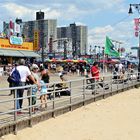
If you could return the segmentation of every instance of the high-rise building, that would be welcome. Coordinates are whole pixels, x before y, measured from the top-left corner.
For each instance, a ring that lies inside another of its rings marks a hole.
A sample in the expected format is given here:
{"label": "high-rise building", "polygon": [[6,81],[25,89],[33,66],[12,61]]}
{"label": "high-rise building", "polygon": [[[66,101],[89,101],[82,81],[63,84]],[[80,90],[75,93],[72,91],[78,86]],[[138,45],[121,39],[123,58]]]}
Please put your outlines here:
{"label": "high-rise building", "polygon": [[44,19],[44,12],[38,11],[40,12],[36,12],[36,20],[39,20]]}
{"label": "high-rise building", "polygon": [[[38,50],[42,48],[43,46],[45,51],[49,52],[49,42],[50,38],[56,39],[57,33],[57,20],[53,19],[43,20],[45,19],[41,19],[39,20],[31,21],[23,22],[23,33],[24,35],[26,40],[31,41],[35,43],[36,40],[38,45],[37,50],[38,48]],[[51,48],[52,50],[54,49],[52,48]]]}
{"label": "high-rise building", "polygon": [[9,33],[9,23],[3,22],[3,31],[7,36]]}
{"label": "high-rise building", "polygon": [[79,50],[78,54],[81,53],[79,54],[83,55],[87,54],[87,42],[88,44],[87,39],[87,26],[77,26],[77,46]]}
{"label": "high-rise building", "polygon": [[[71,49],[73,58],[74,57],[79,57],[81,55],[85,55],[87,52],[87,26],[82,26],[84,25],[77,26],[74,22],[73,24],[69,24],[71,25],[67,27],[58,27],[57,30],[57,38],[60,40],[62,39],[60,38],[68,38],[71,42],[71,47],[69,46],[70,47],[66,49],[72,48]],[[62,50],[63,43],[64,42],[60,41],[58,41],[58,48],[61,48]]]}

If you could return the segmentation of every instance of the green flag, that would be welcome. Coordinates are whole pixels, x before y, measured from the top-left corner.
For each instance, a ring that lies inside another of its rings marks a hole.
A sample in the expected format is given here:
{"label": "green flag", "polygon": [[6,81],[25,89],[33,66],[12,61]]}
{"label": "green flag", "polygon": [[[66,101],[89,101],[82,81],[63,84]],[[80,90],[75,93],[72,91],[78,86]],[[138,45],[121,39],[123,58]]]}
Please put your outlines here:
{"label": "green flag", "polygon": [[105,54],[110,55],[108,56],[112,56],[119,57],[120,56],[119,52],[116,50],[115,49],[115,48],[111,40],[106,36],[105,50]]}

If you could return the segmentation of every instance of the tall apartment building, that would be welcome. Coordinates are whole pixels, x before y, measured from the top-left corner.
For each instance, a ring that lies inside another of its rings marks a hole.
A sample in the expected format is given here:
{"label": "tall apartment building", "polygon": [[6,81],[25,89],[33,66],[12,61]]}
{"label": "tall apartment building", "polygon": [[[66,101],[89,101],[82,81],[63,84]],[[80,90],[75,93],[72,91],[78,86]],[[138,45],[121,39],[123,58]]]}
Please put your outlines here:
{"label": "tall apartment building", "polygon": [[[31,41],[35,43],[36,40],[37,49],[41,49],[40,48],[44,47],[44,51],[48,52],[50,51],[49,44],[50,38],[54,38],[52,39],[55,40],[57,36],[57,20],[53,19],[49,19],[45,20],[44,19],[40,19],[38,20],[23,22],[23,33],[25,37],[28,41]],[[53,50],[53,48],[50,49]]]}
{"label": "tall apartment building", "polygon": [[[87,52],[87,26],[81,26],[83,25],[78,26],[74,23],[75,24],[71,24],[67,27],[61,27],[57,28],[57,38],[60,40],[62,39],[60,38],[68,38],[69,40],[70,42],[71,40],[71,46],[67,46],[70,48],[66,48],[70,51],[72,51],[72,56],[75,57],[86,54]],[[59,41],[58,46],[59,49],[61,46],[61,50],[63,46],[63,42],[62,41]]]}

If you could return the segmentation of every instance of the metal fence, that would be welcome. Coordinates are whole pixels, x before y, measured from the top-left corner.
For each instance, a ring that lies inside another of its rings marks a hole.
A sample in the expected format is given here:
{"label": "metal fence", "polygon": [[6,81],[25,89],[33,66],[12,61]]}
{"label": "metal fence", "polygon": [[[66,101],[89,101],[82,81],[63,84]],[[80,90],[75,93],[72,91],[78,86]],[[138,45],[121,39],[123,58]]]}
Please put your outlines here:
{"label": "metal fence", "polygon": [[[136,73],[132,75],[128,74],[125,79],[119,79],[121,78],[114,79],[112,75],[105,76],[101,78],[102,80],[94,82],[92,78],[82,78],[75,80],[68,81],[66,82],[67,86],[67,88],[61,88],[57,87],[58,83],[59,82],[55,82],[47,84],[47,90],[48,88],[47,97],[47,105],[46,107],[44,103],[41,103],[40,98],[40,92],[39,90],[36,94],[32,94],[32,90],[37,86],[35,85],[30,85],[21,87],[3,88],[0,89],[0,126],[4,126],[5,124],[13,122],[14,123],[24,118],[30,118],[45,111],[49,112],[50,111],[54,111],[57,109],[62,108],[67,106],[71,106],[74,104],[82,102],[85,103],[85,101],[91,98],[95,98],[99,96],[104,96],[109,93],[113,93],[114,91],[118,91],[124,89],[128,89],[126,88],[132,87],[140,83],[138,79],[138,73]],[[17,90],[19,90],[20,89],[24,89],[24,96],[21,98],[17,98]],[[19,100],[23,100],[23,105],[21,109],[16,109],[17,107],[17,101]],[[32,102],[34,98],[36,102],[33,106]],[[13,95],[9,96],[9,94],[11,91]],[[44,105],[43,109],[40,107]],[[55,116],[55,113],[52,115]],[[21,112],[20,114],[17,112]],[[17,131],[16,128],[15,131]]]}

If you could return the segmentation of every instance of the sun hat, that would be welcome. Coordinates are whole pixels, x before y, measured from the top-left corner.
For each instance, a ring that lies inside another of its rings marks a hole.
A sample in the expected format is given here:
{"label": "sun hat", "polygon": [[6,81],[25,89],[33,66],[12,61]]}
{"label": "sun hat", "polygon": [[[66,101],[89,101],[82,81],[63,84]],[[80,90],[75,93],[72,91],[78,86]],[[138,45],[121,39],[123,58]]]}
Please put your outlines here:
{"label": "sun hat", "polygon": [[34,64],[32,64],[31,70],[35,69],[39,69],[38,65]]}

